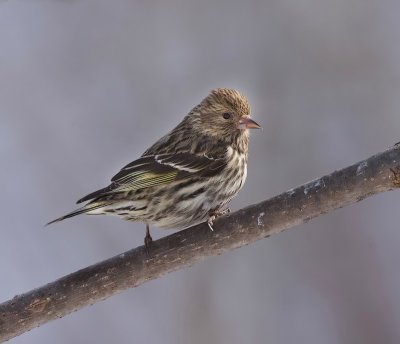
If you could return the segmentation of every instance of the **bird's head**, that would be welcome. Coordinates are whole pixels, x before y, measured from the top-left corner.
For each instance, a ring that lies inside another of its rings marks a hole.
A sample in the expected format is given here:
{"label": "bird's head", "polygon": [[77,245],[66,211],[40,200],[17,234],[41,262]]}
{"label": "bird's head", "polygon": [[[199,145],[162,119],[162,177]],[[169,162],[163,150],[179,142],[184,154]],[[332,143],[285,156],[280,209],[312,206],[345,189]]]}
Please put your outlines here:
{"label": "bird's head", "polygon": [[199,129],[205,134],[227,140],[231,141],[239,139],[242,137],[248,137],[248,129],[257,128],[261,128],[255,121],[250,118],[250,106],[246,98],[237,91],[233,89],[219,88],[211,91],[209,94],[198,106],[194,108],[191,114],[193,119],[195,129]]}

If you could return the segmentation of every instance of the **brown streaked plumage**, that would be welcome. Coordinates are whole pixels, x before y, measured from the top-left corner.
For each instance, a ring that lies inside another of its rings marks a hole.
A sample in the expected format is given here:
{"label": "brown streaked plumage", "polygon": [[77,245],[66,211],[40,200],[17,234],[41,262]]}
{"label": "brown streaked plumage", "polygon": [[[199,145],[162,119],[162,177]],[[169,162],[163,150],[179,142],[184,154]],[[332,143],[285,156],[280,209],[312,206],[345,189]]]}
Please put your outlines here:
{"label": "brown streaked plumage", "polygon": [[121,169],[111,180],[111,184],[80,199],[77,203],[89,201],[86,205],[75,211],[48,223],[50,224],[80,214],[96,215],[100,214],[115,215],[129,221],[138,221],[146,223],[146,232],[145,243],[147,247],[151,239],[148,229],[149,224],[162,228],[182,229],[207,220],[211,229],[213,220],[221,213],[223,207],[239,192],[246,178],[248,149],[249,129],[261,127],[250,118],[250,107],[247,99],[236,90],[223,88],[212,91],[200,104],[193,108],[175,128],[145,151],[141,157]]}

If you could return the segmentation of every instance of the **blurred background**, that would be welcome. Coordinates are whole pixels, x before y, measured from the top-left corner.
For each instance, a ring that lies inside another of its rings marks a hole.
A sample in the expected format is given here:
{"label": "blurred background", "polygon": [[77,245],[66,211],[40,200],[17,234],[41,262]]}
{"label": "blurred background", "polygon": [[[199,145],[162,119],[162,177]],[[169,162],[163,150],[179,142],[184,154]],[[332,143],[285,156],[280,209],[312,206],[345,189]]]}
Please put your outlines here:
{"label": "blurred background", "polygon": [[[78,217],[44,229],[44,223],[75,208],[76,199],[108,184],[110,177],[175,125],[214,87],[235,87],[250,98],[254,118],[265,130],[252,133],[247,184],[230,208],[236,209],[267,198],[363,159],[400,141],[400,2],[392,0],[373,0],[169,1],[44,0],[40,1],[0,1],[0,214],[2,221],[0,245],[0,302],[69,273],[142,244],[145,225],[107,217]],[[382,194],[316,219],[297,228],[171,274],[50,323],[14,339],[13,343],[239,343],[400,343],[399,192]],[[172,233],[153,229],[153,239]]]}

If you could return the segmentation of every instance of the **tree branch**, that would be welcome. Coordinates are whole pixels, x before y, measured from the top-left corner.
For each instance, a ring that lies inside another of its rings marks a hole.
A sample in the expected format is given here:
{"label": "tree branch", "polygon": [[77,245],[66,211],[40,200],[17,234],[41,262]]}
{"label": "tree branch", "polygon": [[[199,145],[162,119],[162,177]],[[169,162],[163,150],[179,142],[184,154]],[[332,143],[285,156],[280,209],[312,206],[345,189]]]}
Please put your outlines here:
{"label": "tree branch", "polygon": [[191,265],[210,256],[218,254],[243,246],[307,221],[322,214],[358,201],[375,194],[400,187],[400,145],[351,166],[300,186],[268,200],[247,207],[215,221],[213,233],[206,224],[201,224],[168,236],[153,242],[151,249],[151,257],[148,258],[143,246],[131,250],[63,277],[55,281],[0,304],[0,342],[8,340],[33,328],[109,297],[126,289],[134,287],[168,273]]}

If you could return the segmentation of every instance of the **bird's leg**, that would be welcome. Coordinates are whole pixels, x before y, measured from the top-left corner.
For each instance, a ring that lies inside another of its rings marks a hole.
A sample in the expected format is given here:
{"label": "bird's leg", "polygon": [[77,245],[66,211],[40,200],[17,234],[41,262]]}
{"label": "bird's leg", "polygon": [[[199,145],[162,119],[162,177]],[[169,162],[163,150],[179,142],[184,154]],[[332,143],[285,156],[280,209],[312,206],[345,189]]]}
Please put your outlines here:
{"label": "bird's leg", "polygon": [[223,210],[220,210],[221,206],[215,208],[210,210],[208,214],[209,215],[207,223],[212,232],[213,230],[213,223],[216,218],[227,214],[231,211],[229,207]]}
{"label": "bird's leg", "polygon": [[149,257],[150,254],[150,245],[152,242],[153,241],[151,236],[150,233],[149,226],[146,222],[146,234],[144,240],[144,241],[146,252]]}

